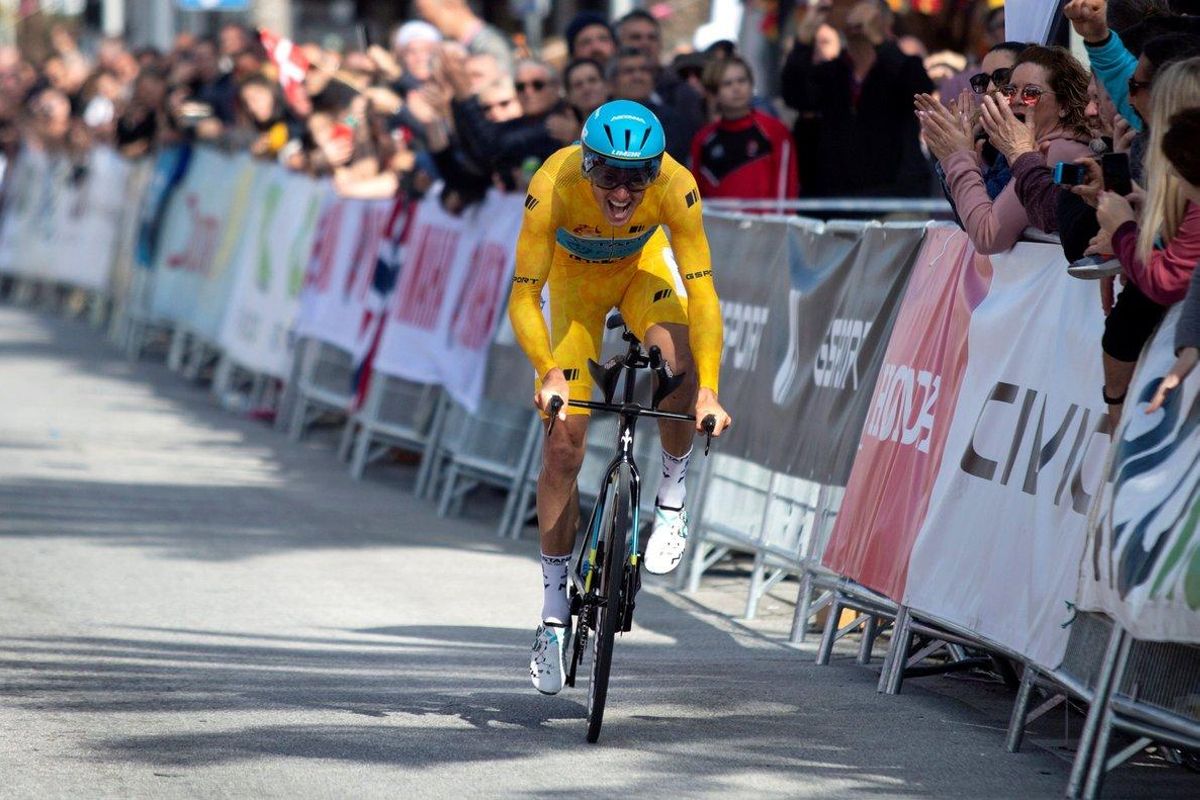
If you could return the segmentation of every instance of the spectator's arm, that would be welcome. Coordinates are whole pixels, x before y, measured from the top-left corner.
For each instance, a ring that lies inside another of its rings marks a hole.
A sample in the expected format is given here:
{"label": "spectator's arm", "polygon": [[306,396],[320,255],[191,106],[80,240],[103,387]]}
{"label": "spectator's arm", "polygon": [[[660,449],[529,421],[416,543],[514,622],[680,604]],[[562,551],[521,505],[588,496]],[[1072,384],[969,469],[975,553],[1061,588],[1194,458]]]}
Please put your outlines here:
{"label": "spectator's arm", "polygon": [[1144,123],[1130,103],[1128,88],[1128,81],[1136,69],[1137,59],[1125,46],[1116,31],[1110,31],[1107,38],[1097,43],[1086,42],[1087,52],[1093,72],[1105,88],[1119,113],[1140,133],[1144,128]]}
{"label": "spectator's arm", "polygon": [[993,202],[989,197],[978,164],[973,154],[960,151],[951,154],[940,161],[956,209],[971,242],[979,253],[987,255],[1007,251],[1018,241],[1022,232],[1029,223],[1029,219],[1016,194],[1016,187],[1011,181]]}
{"label": "spectator's arm", "polygon": [[800,112],[816,110],[816,94],[812,85],[818,68],[813,65],[814,46],[797,41],[788,56],[783,69],[780,82],[782,99],[790,107]]}
{"label": "spectator's arm", "polygon": [[1024,208],[1031,224],[1046,233],[1054,233],[1058,231],[1058,213],[1059,197],[1063,193],[1060,187],[1054,183],[1052,173],[1039,152],[1028,152],[1019,157],[1012,165],[1013,180],[1017,197]]}
{"label": "spectator's arm", "polygon": [[1181,309],[1181,315],[1177,325],[1175,339],[1175,348],[1176,354],[1185,348],[1200,348],[1200,270],[1194,270],[1191,278],[1189,287]]}
{"label": "spectator's arm", "polygon": [[494,166],[496,144],[499,138],[499,125],[487,119],[476,96],[463,100],[455,100],[452,104],[452,111],[455,127],[458,133],[460,145],[473,162],[490,169]]}
{"label": "spectator's arm", "polygon": [[1138,226],[1136,222],[1126,222],[1117,229],[1112,238],[1113,249],[1121,263],[1126,276],[1150,299],[1162,305],[1172,305],[1185,297],[1195,267],[1200,258],[1200,205],[1189,204],[1187,213],[1176,234],[1166,248],[1153,250],[1149,261],[1143,263],[1137,256]]}

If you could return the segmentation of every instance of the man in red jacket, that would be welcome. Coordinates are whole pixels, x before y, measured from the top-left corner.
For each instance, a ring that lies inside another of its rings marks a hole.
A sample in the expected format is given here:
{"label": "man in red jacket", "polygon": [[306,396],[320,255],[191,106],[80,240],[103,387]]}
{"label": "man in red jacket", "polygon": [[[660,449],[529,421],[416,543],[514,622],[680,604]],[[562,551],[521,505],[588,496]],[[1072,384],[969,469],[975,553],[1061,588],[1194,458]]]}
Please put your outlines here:
{"label": "man in red jacket", "polygon": [[720,118],[701,129],[691,143],[690,165],[703,198],[721,198],[783,200],[797,197],[798,183],[793,144],[788,130],[776,119],[752,108],[753,78],[749,65],[737,55],[712,61],[705,70],[704,81],[707,90],[715,102]]}

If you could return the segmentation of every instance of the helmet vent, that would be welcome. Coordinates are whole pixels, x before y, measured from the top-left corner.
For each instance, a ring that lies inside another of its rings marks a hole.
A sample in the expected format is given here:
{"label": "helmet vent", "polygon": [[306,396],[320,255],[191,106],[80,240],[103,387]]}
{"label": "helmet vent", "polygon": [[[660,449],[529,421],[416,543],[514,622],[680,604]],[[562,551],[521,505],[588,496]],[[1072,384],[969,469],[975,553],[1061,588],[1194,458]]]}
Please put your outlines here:
{"label": "helmet vent", "polygon": [[644,148],[651,134],[651,130],[648,126],[644,131],[643,138],[640,144],[638,149],[640,150]]}
{"label": "helmet vent", "polygon": [[615,141],[613,137],[612,131],[609,125],[607,123],[603,126],[607,136],[610,144],[615,148],[616,146]]}
{"label": "helmet vent", "polygon": [[626,127],[625,134],[625,148],[627,151],[630,149],[631,137],[631,130]]}

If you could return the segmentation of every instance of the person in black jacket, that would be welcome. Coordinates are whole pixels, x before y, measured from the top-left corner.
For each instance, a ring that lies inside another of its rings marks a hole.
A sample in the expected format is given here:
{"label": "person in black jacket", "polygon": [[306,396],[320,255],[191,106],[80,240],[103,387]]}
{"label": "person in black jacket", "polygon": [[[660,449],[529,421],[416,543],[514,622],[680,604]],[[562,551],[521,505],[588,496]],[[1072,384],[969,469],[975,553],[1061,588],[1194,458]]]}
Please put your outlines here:
{"label": "person in black jacket", "polygon": [[919,145],[919,127],[911,107],[913,95],[934,91],[920,58],[905,56],[889,38],[893,16],[883,0],[863,0],[850,9],[845,26],[846,47],[837,59],[814,64],[813,36],[825,21],[828,5],[809,6],[781,75],[783,100],[800,113],[795,130],[801,185],[806,196],[921,196],[928,193],[931,177]]}

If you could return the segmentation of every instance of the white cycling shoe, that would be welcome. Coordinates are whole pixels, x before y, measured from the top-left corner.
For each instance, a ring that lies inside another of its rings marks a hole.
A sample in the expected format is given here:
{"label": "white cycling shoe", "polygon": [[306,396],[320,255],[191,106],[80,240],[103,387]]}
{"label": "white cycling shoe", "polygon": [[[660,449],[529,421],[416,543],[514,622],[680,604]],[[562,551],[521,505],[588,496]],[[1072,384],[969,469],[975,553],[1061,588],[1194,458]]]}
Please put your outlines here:
{"label": "white cycling shoe", "polygon": [[531,682],[536,690],[544,694],[553,695],[562,690],[565,680],[565,654],[570,634],[570,625],[547,620],[541,623],[537,628],[531,654],[530,667]]}
{"label": "white cycling shoe", "polygon": [[687,545],[688,528],[686,508],[673,509],[656,506],[653,530],[647,543],[643,563],[648,572],[659,575],[667,574],[673,571],[681,561]]}

